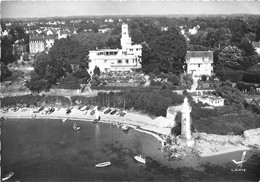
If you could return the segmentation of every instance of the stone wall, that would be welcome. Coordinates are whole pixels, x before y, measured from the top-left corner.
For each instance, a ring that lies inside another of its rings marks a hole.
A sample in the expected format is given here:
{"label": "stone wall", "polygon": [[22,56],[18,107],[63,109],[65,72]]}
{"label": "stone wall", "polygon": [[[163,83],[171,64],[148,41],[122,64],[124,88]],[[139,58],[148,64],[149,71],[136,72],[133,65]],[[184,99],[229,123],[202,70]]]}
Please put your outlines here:
{"label": "stone wall", "polygon": [[245,130],[243,136],[235,135],[218,135],[214,134],[198,133],[192,133],[192,135],[195,139],[199,139],[204,140],[209,142],[213,142],[226,143],[235,144],[250,145],[260,147],[260,128],[256,128],[256,129]]}
{"label": "stone wall", "polygon": [[192,136],[196,139],[200,139],[210,142],[228,143],[233,144],[245,144],[244,142],[244,138],[242,136],[234,135],[218,135],[214,134],[198,133],[192,133]]}

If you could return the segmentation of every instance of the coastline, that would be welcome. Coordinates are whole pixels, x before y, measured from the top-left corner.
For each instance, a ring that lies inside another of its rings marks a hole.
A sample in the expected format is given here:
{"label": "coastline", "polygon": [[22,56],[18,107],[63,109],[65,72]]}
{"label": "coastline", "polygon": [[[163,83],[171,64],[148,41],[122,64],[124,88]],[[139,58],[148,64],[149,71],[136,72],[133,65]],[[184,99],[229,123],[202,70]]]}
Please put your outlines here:
{"label": "coastline", "polygon": [[[169,125],[170,121],[165,118],[165,122],[168,122],[165,128],[158,123],[158,118],[154,119],[146,115],[141,114],[133,112],[129,112],[123,117],[118,116],[120,115],[115,115],[105,114],[99,111],[101,119],[99,122],[104,123],[120,124],[126,125],[140,132],[143,132],[151,135],[157,139],[161,143],[163,148],[166,138],[166,137],[170,135],[171,129],[168,125]],[[9,111],[5,113],[1,113],[1,117],[13,119],[17,119],[21,118],[28,119],[34,119],[34,117],[41,119],[64,119],[84,121],[89,122],[93,122],[95,118],[95,115],[90,115],[89,112],[85,115],[83,111],[73,108],[71,113],[68,116],[66,113],[66,108],[60,108],[57,112],[57,108],[53,113],[49,114],[45,114],[44,111],[37,113],[32,112],[36,109],[30,108],[20,108],[17,112]],[[232,152],[246,150],[251,150],[250,147],[241,144],[223,143],[208,141],[201,139],[195,139],[195,143],[194,148],[199,151],[200,157],[207,157]],[[170,147],[176,147],[174,145]]]}

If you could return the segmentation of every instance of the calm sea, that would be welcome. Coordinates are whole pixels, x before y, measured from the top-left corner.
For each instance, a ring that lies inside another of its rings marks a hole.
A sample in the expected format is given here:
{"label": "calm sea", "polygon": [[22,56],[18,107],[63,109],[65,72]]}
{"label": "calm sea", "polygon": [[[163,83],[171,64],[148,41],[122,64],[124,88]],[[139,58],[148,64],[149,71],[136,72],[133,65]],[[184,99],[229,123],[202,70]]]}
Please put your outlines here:
{"label": "calm sea", "polygon": [[[34,182],[50,182],[61,181],[65,182],[120,181],[194,181],[258,181],[260,172],[260,156],[259,151],[248,151],[246,157],[247,161],[242,166],[247,170],[244,172],[231,172],[231,169],[236,167],[231,160],[233,159],[240,160],[243,151],[235,152],[212,157],[198,158],[187,158],[180,160],[169,159],[168,154],[160,149],[161,145],[153,136],[132,130],[126,133],[112,124],[99,123],[95,124],[89,122],[75,121],[67,120],[64,124],[61,120],[23,119],[8,119],[1,122],[1,137],[2,177],[12,171],[14,171],[14,176],[7,181]],[[136,162],[132,156],[143,154],[147,161],[146,165]],[[99,163],[109,161],[113,164],[104,168],[95,168],[95,164]],[[71,125],[75,122],[81,127],[80,131],[73,130]]]}

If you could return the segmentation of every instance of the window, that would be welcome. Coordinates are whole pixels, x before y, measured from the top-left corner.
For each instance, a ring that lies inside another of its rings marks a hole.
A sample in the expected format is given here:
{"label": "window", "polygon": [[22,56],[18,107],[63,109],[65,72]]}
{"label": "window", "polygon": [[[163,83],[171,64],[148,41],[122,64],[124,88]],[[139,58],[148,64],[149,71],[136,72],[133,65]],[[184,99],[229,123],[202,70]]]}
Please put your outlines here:
{"label": "window", "polygon": [[200,64],[198,64],[198,67],[200,67]]}
{"label": "window", "polygon": [[125,61],[127,65],[129,62],[129,60],[127,59]]}
{"label": "window", "polygon": [[117,64],[122,64],[122,60],[117,60]]}

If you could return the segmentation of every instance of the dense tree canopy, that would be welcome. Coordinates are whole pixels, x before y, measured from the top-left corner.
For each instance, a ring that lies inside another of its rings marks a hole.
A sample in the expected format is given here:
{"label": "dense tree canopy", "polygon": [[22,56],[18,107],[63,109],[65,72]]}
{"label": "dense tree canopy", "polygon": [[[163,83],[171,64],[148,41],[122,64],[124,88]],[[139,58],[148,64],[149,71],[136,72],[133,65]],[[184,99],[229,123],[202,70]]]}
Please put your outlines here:
{"label": "dense tree canopy", "polygon": [[11,36],[5,36],[1,37],[1,62],[5,64],[6,65],[15,61],[16,61],[17,57],[17,55],[13,54],[13,40]]}
{"label": "dense tree canopy", "polygon": [[226,46],[219,54],[219,59],[218,63],[220,66],[220,67],[224,68],[224,67],[232,69],[241,69],[243,60],[243,53],[240,49],[235,46]]}
{"label": "dense tree canopy", "polygon": [[4,63],[0,62],[1,70],[0,80],[1,82],[4,81],[4,80],[12,75],[12,73]]}

